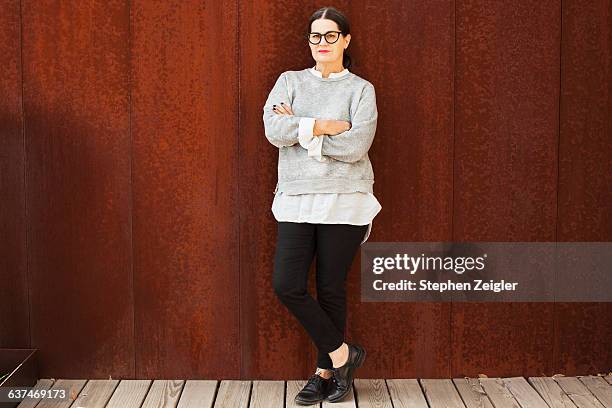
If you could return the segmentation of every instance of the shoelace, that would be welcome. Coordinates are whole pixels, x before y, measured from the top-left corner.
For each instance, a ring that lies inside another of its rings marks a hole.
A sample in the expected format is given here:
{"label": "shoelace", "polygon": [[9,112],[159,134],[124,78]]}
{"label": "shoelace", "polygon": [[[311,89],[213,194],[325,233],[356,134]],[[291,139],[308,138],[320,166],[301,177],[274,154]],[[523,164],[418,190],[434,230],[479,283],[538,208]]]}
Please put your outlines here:
{"label": "shoelace", "polygon": [[324,379],[320,376],[317,374],[312,374],[309,378],[307,384],[313,384],[318,381],[319,382],[323,381]]}

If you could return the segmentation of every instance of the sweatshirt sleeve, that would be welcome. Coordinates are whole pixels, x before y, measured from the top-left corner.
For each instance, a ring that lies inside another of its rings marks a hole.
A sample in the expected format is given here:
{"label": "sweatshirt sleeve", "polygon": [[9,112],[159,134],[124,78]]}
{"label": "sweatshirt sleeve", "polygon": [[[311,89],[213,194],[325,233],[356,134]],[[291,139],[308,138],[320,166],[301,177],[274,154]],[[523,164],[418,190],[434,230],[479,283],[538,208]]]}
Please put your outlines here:
{"label": "sweatshirt sleeve", "polygon": [[325,158],[323,158],[321,153],[322,139],[313,135],[314,131],[314,126],[316,119],[309,117],[303,117],[300,121],[298,134],[298,138],[300,145],[304,148],[308,150],[308,156],[313,158],[318,161],[325,161]]}
{"label": "sweatshirt sleeve", "polygon": [[284,71],[278,78],[268,97],[263,108],[263,119],[265,131],[265,135],[269,142],[278,148],[293,145],[299,142],[298,137],[299,125],[301,117],[293,115],[282,114],[278,114],[273,111],[273,105],[278,105],[282,102],[289,105],[289,98],[285,73]]}
{"label": "sweatshirt sleeve", "polygon": [[356,162],[363,158],[367,153],[372,145],[376,130],[378,114],[377,109],[375,91],[373,84],[369,84],[364,87],[355,113],[351,119],[351,129],[335,135],[323,135],[318,137],[322,138],[321,154],[326,155],[337,160],[351,163]]}

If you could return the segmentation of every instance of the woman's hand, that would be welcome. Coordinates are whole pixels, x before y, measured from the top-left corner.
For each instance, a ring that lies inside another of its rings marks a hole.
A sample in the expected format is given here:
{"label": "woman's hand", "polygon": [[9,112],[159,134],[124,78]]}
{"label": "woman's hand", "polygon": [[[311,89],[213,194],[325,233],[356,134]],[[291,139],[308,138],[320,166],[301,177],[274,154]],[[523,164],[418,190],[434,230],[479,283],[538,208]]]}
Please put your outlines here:
{"label": "woman's hand", "polygon": [[[349,130],[352,126],[350,122],[342,120],[332,120],[316,119],[313,130],[313,136],[317,136],[326,135],[332,136],[343,132]],[[282,102],[278,105],[274,105],[273,109],[276,114],[294,115],[294,113],[289,105]]]}
{"label": "woman's hand", "polygon": [[352,126],[350,122],[342,120],[322,120],[316,119],[313,131],[313,136],[327,135],[332,136],[343,132],[349,130]]}
{"label": "woman's hand", "polygon": [[291,107],[283,102],[282,101],[280,105],[274,105],[273,109],[275,113],[279,114],[294,115],[293,111],[292,111]]}

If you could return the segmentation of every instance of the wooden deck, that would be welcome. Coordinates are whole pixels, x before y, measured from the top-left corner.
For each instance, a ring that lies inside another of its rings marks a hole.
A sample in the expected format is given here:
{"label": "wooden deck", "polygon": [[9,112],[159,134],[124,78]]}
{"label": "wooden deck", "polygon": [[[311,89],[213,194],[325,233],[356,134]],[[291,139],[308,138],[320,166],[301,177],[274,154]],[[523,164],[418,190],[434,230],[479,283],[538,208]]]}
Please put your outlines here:
{"label": "wooden deck", "polygon": [[[326,407],[390,407],[491,408],[558,408],[612,408],[612,376],[590,376],[566,377],[562,376],[540,377],[425,379],[355,379],[352,395],[341,402],[312,405]],[[142,407],[226,407],[230,408],[247,407],[269,408],[280,407],[296,407],[292,399],[306,381],[175,380],[96,380],[40,379],[35,388],[62,388],[70,390],[71,400],[57,401],[23,401],[18,407],[73,407],[108,407],[119,408]]]}

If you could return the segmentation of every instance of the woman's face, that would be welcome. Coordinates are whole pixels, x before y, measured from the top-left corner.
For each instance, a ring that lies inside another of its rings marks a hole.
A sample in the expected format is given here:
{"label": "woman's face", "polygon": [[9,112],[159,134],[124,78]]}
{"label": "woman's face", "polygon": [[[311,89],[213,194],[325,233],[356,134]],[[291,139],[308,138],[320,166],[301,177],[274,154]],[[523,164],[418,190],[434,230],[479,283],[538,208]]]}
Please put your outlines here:
{"label": "woman's face", "polygon": [[[315,61],[325,63],[335,63],[339,61],[339,64],[342,65],[342,59],[344,50],[348,45],[350,41],[350,33],[346,37],[339,33],[337,34],[338,38],[336,42],[332,44],[328,44],[325,34],[331,31],[340,31],[336,22],[329,19],[317,19],[311,23],[311,33],[317,33],[321,34],[319,44],[308,43],[310,46],[312,55]],[[332,36],[331,32],[329,35]]]}

